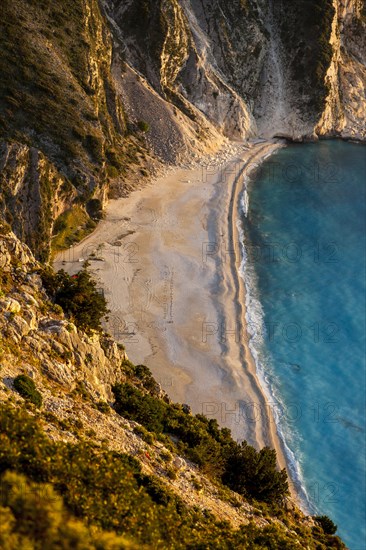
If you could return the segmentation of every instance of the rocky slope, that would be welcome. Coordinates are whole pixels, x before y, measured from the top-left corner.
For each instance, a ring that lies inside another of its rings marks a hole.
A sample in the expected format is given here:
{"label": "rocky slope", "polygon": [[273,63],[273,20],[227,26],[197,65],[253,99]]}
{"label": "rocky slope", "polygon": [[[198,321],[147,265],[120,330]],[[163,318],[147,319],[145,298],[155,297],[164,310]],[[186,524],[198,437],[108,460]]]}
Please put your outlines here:
{"label": "rocky slope", "polygon": [[318,136],[337,136],[365,140],[366,21],[364,0],[301,0],[276,2],[272,0],[135,0],[63,0],[56,5],[50,0],[4,0],[2,8],[0,43],[0,154],[0,215],[11,224],[16,234],[27,242],[40,258],[46,260],[50,254],[50,236],[63,230],[61,237],[55,240],[55,248],[67,247],[91,229],[108,197],[126,193],[165,163],[180,163],[191,155],[212,151],[223,145],[227,138],[246,140],[254,136],[282,135],[295,140],[314,139]]}

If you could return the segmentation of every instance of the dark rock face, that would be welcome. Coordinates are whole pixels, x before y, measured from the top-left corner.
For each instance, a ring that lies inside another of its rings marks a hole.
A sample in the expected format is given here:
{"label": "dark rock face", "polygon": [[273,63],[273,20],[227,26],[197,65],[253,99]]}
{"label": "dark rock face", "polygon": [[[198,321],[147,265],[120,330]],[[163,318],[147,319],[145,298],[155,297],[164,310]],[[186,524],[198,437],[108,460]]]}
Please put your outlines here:
{"label": "dark rock face", "polygon": [[76,195],[76,189],[58,171],[52,163],[37,149],[20,144],[3,142],[0,146],[0,183],[1,187],[0,204],[1,215],[12,227],[16,235],[35,251],[38,258],[45,261],[49,256],[53,222],[61,212],[69,207]]}

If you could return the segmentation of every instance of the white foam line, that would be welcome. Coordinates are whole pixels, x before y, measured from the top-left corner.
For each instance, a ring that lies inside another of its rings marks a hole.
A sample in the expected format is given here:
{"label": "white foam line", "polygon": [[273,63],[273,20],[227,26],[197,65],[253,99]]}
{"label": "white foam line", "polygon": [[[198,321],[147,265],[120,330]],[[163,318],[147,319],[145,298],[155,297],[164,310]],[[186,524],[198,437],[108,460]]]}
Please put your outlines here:
{"label": "white foam line", "polygon": [[[306,490],[300,462],[295,456],[295,452],[291,449],[289,441],[293,436],[289,427],[281,422],[279,412],[286,410],[286,407],[269,378],[269,374],[266,370],[264,363],[260,356],[260,351],[264,346],[264,336],[265,332],[264,319],[264,314],[262,306],[256,295],[256,290],[258,287],[254,267],[249,264],[247,251],[245,245],[245,237],[241,220],[237,219],[237,226],[241,241],[242,259],[239,271],[239,275],[244,281],[246,292],[246,315],[247,329],[249,336],[249,347],[256,366],[256,370],[259,382],[271,407],[278,434],[281,440],[287,460],[291,480],[294,484],[303,508],[308,513],[316,513],[316,508],[309,497]],[[248,178],[246,178],[243,192],[240,198],[240,203],[242,210],[246,218],[248,216],[249,206],[249,196],[247,188]]]}

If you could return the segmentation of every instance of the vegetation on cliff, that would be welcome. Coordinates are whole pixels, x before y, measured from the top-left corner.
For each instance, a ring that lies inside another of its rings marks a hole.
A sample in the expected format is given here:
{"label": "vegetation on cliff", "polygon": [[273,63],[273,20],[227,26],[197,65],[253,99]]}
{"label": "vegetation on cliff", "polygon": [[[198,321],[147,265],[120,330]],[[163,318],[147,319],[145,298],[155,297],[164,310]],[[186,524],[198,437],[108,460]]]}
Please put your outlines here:
{"label": "vegetation on cliff", "polygon": [[86,262],[83,268],[77,275],[71,276],[63,270],[56,273],[51,269],[44,269],[41,273],[44,286],[48,294],[54,303],[60,306],[63,310],[75,324],[83,330],[88,332],[97,331],[102,331],[101,321],[108,312],[107,303],[102,291],[98,289],[94,280],[88,270],[88,265]]}
{"label": "vegetation on cliff", "polygon": [[290,550],[299,544],[318,550],[328,548],[344,548],[339,539],[325,533],[320,523],[312,529],[292,524],[290,531],[281,521],[259,528],[253,521],[235,530],[226,522],[219,520],[207,511],[187,507],[183,501],[152,476],[143,473],[139,461],[128,455],[111,451],[84,441],[74,444],[51,441],[42,430],[44,423],[41,417],[9,406],[0,405],[0,480],[1,484],[0,507],[2,522],[0,541],[2,547],[12,550],[23,548],[35,549],[60,548],[67,550],[74,548],[117,549],[139,548],[204,549],[244,549],[267,548],[282,550]]}
{"label": "vegetation on cliff", "polygon": [[0,213],[11,225],[16,234],[30,246],[39,260],[49,261],[51,237],[54,231],[53,247],[57,250],[64,248],[79,240],[94,228],[99,215],[93,215],[93,200],[103,202],[110,185],[119,180],[117,187],[119,195],[124,192],[127,167],[137,170],[139,165],[144,163],[146,148],[140,132],[129,127],[123,104],[112,77],[112,37],[98,0],[62,0],[56,4],[50,0],[4,0],[1,7],[0,30],[0,153],[1,178]]}
{"label": "vegetation on cliff", "polygon": [[42,406],[42,396],[37,389],[33,380],[29,376],[22,374],[24,375],[19,375],[14,379],[13,383],[14,387],[19,394],[26,400],[32,403],[38,407]]}
{"label": "vegetation on cliff", "polygon": [[114,154],[114,163],[120,164],[115,147],[123,145],[126,123],[122,106],[117,100],[110,73],[112,43],[96,0],[61,1],[55,4],[52,0],[19,0],[12,2],[5,0],[2,6],[0,41],[0,69],[2,76],[0,87],[0,131],[3,138],[31,145],[44,152],[67,177],[87,196],[90,192],[91,177],[97,178],[105,162]]}
{"label": "vegetation on cliff", "polygon": [[208,475],[221,481],[235,491],[250,499],[254,499],[272,504],[282,504],[288,493],[287,475],[285,470],[278,472],[276,466],[276,451],[264,447],[259,453],[245,442],[238,444],[232,439],[228,429],[220,429],[216,420],[207,418],[203,415],[192,416],[184,411],[180,405],[167,403],[139,390],[129,383],[115,385],[113,389],[115,397],[115,410],[124,417],[137,421],[151,432],[157,435],[165,434],[165,441],[168,434],[177,442],[174,446],[178,452],[194,462]]}

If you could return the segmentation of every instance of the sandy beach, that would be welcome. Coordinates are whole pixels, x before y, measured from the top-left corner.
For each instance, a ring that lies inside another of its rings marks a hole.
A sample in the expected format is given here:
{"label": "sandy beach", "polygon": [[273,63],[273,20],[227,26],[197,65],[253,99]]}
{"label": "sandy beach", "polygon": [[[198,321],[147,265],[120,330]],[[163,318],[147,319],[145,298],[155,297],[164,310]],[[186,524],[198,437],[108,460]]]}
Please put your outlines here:
{"label": "sandy beach", "polygon": [[78,245],[58,256],[55,263],[56,269],[64,268],[70,273],[78,272],[84,260],[89,259],[92,269],[104,290],[111,312],[106,329],[125,345],[128,355],[133,362],[146,364],[172,400],[188,404],[194,413],[201,413],[218,420],[221,425],[229,427],[237,440],[245,439],[258,449],[266,445],[276,448],[280,467],[286,466],[270,408],[258,381],[254,362],[249,351],[245,319],[245,286],[239,274],[241,258],[237,221],[238,198],[243,186],[244,176],[281,145],[272,141],[243,146],[230,146],[211,162],[184,169],[175,169],[145,188],[133,192],[129,197],[111,201],[108,206],[106,216],[94,233]]}

